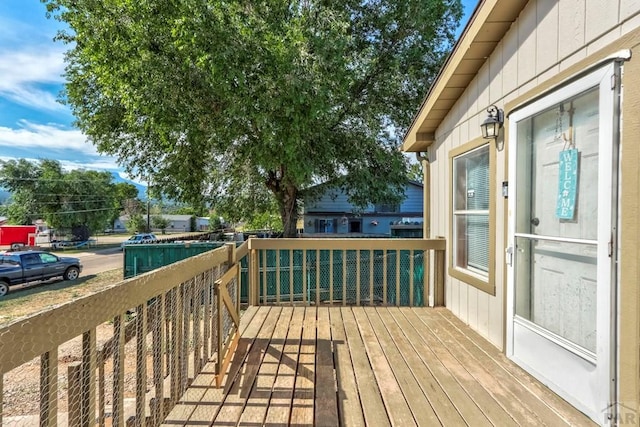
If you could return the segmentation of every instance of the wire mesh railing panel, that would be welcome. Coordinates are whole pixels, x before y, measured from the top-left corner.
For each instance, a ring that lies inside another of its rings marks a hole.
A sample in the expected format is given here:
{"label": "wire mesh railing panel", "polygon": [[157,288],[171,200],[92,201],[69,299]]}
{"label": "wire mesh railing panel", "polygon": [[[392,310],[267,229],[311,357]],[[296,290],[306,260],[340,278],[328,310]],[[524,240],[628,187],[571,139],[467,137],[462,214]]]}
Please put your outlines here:
{"label": "wire mesh railing panel", "polygon": [[[223,319],[223,328],[221,332],[223,337],[223,342],[229,339],[230,335],[234,329],[234,323],[228,309],[223,309],[222,313]],[[236,301],[235,293],[236,294],[237,279],[234,279],[228,284],[227,289],[234,305],[235,305]]]}
{"label": "wire mesh railing panel", "polygon": [[372,304],[387,304],[386,300],[387,292],[385,292],[385,271],[386,261],[385,263],[386,254],[384,250],[376,250],[372,252],[372,269],[370,270],[372,275],[371,279],[372,293],[373,297]]}
{"label": "wire mesh railing panel", "polygon": [[[314,248],[312,242],[307,249],[278,249],[278,240],[273,239],[274,249],[259,249],[254,251],[256,258],[255,264],[258,270],[254,277],[258,280],[254,286],[261,304],[282,303],[372,305],[425,306],[428,275],[424,275],[425,265],[425,249],[382,249],[378,246],[363,250],[361,242],[358,248],[329,249],[324,247]],[[301,243],[295,246],[304,246],[305,239],[300,239]],[[417,247],[414,240],[409,246]]]}
{"label": "wire mesh railing panel", "polygon": [[[222,330],[218,330],[215,282],[228,270],[229,248],[215,254],[202,254],[200,259],[209,260],[206,265],[197,260],[178,263],[161,270],[131,279],[99,292],[0,328],[0,425],[20,426],[89,425],[160,425],[206,362],[216,359],[218,337],[233,334],[234,324],[227,310]],[[235,308],[238,304],[238,278],[234,277],[227,287]],[[190,267],[199,269],[189,277]]]}

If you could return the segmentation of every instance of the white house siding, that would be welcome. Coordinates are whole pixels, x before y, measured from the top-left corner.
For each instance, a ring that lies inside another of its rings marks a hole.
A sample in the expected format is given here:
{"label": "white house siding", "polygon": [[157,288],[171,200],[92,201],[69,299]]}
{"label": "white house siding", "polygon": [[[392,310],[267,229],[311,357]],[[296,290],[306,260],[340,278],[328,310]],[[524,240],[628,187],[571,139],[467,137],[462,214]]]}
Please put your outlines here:
{"label": "white house siding", "polygon": [[[449,233],[450,207],[449,180],[449,151],[480,136],[480,125],[487,116],[486,108],[493,103],[502,108],[507,103],[609,44],[640,25],[640,0],[603,1],[599,0],[532,0],[526,6],[436,131],[435,142],[429,149],[431,164],[431,237],[446,235],[450,254],[451,237]],[[449,276],[446,280],[446,305],[459,317],[496,345],[502,348],[504,339],[504,295],[505,283],[504,254],[506,230],[505,203],[500,191],[501,183],[507,180],[506,150],[497,153],[495,202],[496,214],[495,280],[496,296],[490,295]]]}

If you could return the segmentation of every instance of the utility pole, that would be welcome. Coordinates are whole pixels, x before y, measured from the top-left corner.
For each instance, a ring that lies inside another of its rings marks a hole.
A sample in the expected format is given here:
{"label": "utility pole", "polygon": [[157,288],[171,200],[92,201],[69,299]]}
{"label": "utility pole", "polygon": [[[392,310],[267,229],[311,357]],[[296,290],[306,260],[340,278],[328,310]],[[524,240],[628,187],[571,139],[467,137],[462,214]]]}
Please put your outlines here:
{"label": "utility pole", "polygon": [[147,225],[146,229],[147,233],[151,233],[150,222],[150,183],[148,179],[147,184],[146,192],[147,198]]}

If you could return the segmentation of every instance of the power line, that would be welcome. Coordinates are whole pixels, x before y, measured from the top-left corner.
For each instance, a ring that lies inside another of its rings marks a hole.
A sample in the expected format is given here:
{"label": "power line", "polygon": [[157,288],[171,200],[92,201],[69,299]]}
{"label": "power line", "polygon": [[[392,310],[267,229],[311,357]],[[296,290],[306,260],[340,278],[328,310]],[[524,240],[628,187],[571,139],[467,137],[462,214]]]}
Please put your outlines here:
{"label": "power line", "polygon": [[[72,179],[66,178],[68,179],[62,178],[42,178],[34,177],[36,178],[20,177],[6,177],[0,179],[2,181],[8,182],[17,181],[26,181],[35,182],[39,181],[44,182],[85,182],[88,180],[85,178],[76,178]],[[113,182],[113,176],[111,176],[110,184],[116,184],[120,182]],[[129,182],[121,181],[123,183],[134,185]],[[137,185],[145,186],[141,184]]]}
{"label": "power line", "polygon": [[25,215],[30,216],[35,216],[56,215],[68,214],[81,213],[92,212],[105,211],[120,209],[112,207],[110,208],[89,209],[85,210],[66,211],[60,212],[51,212],[43,214],[44,213],[28,213]]}
{"label": "power line", "polygon": [[68,200],[62,201],[54,201],[48,202],[34,201],[34,204],[39,205],[67,205],[76,204],[74,205],[81,204],[94,204],[100,202],[108,202],[115,201],[112,199],[93,199],[92,200],[88,200],[66,201]]}

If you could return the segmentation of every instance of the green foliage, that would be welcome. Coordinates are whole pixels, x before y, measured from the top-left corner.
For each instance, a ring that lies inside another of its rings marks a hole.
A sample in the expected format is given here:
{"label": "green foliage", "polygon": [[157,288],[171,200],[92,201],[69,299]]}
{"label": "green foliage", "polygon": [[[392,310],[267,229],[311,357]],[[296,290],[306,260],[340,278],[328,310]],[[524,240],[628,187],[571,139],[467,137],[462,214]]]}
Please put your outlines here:
{"label": "green foliage", "polygon": [[209,230],[216,231],[214,230],[219,230],[223,229],[224,225],[222,220],[220,216],[214,212],[210,215],[209,220]]}
{"label": "green foliage", "polygon": [[138,189],[132,184],[121,182],[114,184],[114,209],[110,219],[111,226],[119,217],[122,212],[127,215],[141,212],[142,206],[138,198]]}
{"label": "green foliage", "polygon": [[146,231],[147,225],[146,220],[141,214],[137,213],[130,216],[129,220],[126,222],[126,226],[127,230],[131,233],[135,233],[142,232]]}
{"label": "green foliage", "polygon": [[190,225],[190,231],[193,232],[197,231],[197,227],[196,216],[191,216],[190,219],[189,223]]}
{"label": "green foliage", "polygon": [[415,163],[411,163],[409,166],[407,176],[409,180],[415,181],[421,183],[423,182],[423,169],[421,164]]}
{"label": "green foliage", "polygon": [[80,226],[86,227],[90,230],[100,230],[112,223],[122,208],[124,198],[132,195],[128,184],[113,184],[111,173],[86,170],[64,171],[59,162],[52,160],[41,160],[35,163],[20,158],[20,160],[0,161],[0,184],[13,195],[3,209],[11,222],[17,224],[31,224],[38,219],[44,219],[51,228],[71,230]]}
{"label": "green foliage", "polygon": [[266,212],[265,213],[261,213],[254,216],[248,221],[245,224],[244,228],[247,230],[269,230],[279,232],[283,232],[283,227],[282,220],[278,214],[273,212],[272,213]]}
{"label": "green foliage", "polygon": [[428,87],[450,48],[461,12],[460,0],[340,0],[329,2],[314,0],[274,0],[266,2],[215,2],[196,0],[177,0],[169,2],[114,0],[99,3],[91,0],[43,0],[49,13],[69,24],[71,31],[61,33],[58,38],[68,43],[66,99],[77,119],[77,124],[101,152],[116,156],[129,170],[148,177],[164,195],[199,206],[209,202],[217,209],[232,213],[231,204],[237,208],[231,221],[253,214],[269,212],[270,201],[274,199],[287,236],[295,235],[299,200],[315,197],[308,189],[321,182],[331,182],[343,189],[354,205],[400,201],[408,164],[398,150],[398,136],[405,132]]}
{"label": "green foliage", "polygon": [[160,215],[153,215],[155,216],[151,216],[151,224],[153,228],[161,230],[162,234],[165,234],[166,230],[169,225],[170,221]]}
{"label": "green foliage", "polygon": [[207,210],[202,206],[179,206],[171,209],[172,214],[181,215],[206,216]]}

